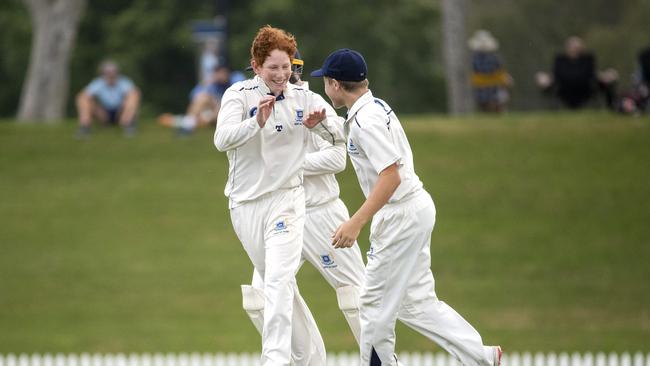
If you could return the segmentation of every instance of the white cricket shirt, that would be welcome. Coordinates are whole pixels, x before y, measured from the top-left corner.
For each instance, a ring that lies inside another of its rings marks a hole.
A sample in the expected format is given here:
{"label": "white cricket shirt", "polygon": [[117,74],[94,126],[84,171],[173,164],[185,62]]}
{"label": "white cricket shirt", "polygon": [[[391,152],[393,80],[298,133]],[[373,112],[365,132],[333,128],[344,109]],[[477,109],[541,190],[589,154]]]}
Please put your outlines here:
{"label": "white cricket shirt", "polygon": [[311,111],[324,108],[321,97],[308,90],[289,84],[281,95],[277,97],[272,113],[263,128],[259,127],[255,117],[260,99],[271,92],[262,79],[257,76],[251,79],[236,83],[226,90],[222,99],[214,139],[214,143],[218,150],[227,152],[229,163],[228,179],[224,193],[229,199],[231,208],[277,190],[295,187],[303,183],[303,169],[308,139],[312,133],[316,133],[332,145],[343,140],[341,121],[337,117],[329,116],[311,131],[301,124]]}
{"label": "white cricket shirt", "polygon": [[[337,181],[335,175],[345,169],[346,162],[345,139],[333,145],[315,134],[311,134],[308,139],[307,144],[307,154],[305,158],[304,169],[304,180],[303,185],[305,192],[305,203],[307,207],[317,206],[334,200],[338,198],[340,193],[340,189]],[[334,119],[338,117],[335,111],[320,95],[316,95],[326,107],[328,118],[331,116]],[[308,83],[304,82],[300,87],[308,90]]]}
{"label": "white cricket shirt", "polygon": [[347,150],[356,173],[362,190],[366,198],[375,186],[380,172],[394,163],[398,163],[401,182],[388,203],[394,203],[421,189],[423,185],[419,178],[415,173],[411,148],[404,131],[399,120],[388,104],[382,100],[373,97],[372,92],[368,91],[355,102],[349,110],[344,127],[347,143]]}

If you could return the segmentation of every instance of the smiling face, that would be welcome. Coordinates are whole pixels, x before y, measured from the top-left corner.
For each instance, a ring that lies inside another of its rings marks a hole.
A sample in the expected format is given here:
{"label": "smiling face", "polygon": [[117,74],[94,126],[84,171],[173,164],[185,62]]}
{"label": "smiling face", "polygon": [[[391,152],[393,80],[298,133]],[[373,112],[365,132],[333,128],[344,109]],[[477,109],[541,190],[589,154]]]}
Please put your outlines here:
{"label": "smiling face", "polygon": [[288,53],[277,49],[273,49],[262,65],[258,65],[254,59],[251,63],[256,74],[261,77],[270,90],[274,95],[278,95],[285,89],[290,77],[292,73],[291,66],[291,61]]}

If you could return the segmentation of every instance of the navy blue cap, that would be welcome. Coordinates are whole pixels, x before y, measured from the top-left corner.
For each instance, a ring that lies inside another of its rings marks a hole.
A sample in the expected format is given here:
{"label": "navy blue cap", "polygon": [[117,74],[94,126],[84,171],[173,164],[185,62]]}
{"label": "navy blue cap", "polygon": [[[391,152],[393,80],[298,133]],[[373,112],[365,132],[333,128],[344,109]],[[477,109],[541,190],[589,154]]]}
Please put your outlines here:
{"label": "navy blue cap", "polygon": [[361,81],[367,79],[367,65],[362,55],[356,51],[348,49],[340,49],[330,54],[325,60],[321,68],[310,73],[310,75],[316,77],[326,76],[341,81]]}

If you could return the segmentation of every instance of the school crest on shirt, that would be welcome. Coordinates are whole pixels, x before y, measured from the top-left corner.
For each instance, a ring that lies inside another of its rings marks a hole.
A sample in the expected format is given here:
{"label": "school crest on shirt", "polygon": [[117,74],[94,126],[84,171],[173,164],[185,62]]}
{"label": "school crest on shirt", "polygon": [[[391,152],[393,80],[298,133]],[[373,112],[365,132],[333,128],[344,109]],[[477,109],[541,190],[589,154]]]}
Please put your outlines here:
{"label": "school crest on shirt", "polygon": [[277,133],[282,132],[283,128],[283,125],[281,124],[277,125],[275,125],[275,129]]}
{"label": "school crest on shirt", "polygon": [[256,106],[252,107],[249,111],[249,118],[255,116],[257,112],[258,108],[259,107]]}
{"label": "school crest on shirt", "polygon": [[338,267],[334,260],[333,255],[329,253],[325,254],[320,255],[321,258],[321,262],[324,268],[328,269],[329,268],[334,268]]}
{"label": "school crest on shirt", "polygon": [[304,110],[301,108],[296,108],[295,113],[295,120],[294,125],[301,125],[303,124],[304,114]]}
{"label": "school crest on shirt", "polygon": [[358,155],[359,153],[358,149],[353,142],[352,138],[350,138],[348,142],[348,153],[352,155]]}

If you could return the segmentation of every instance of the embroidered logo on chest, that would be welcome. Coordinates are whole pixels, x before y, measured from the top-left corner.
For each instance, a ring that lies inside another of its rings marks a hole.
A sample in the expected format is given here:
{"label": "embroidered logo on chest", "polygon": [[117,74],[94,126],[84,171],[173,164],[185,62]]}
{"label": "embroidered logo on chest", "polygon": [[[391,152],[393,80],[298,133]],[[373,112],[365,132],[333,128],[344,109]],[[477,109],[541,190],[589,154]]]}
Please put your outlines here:
{"label": "embroidered logo on chest", "polygon": [[301,108],[297,108],[295,111],[295,120],[294,125],[301,125],[303,124],[304,114],[304,110]]}
{"label": "embroidered logo on chest", "polygon": [[350,138],[348,142],[348,153],[352,155],[356,155],[359,154],[359,150],[358,149],[354,144],[352,138]]}

